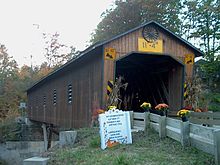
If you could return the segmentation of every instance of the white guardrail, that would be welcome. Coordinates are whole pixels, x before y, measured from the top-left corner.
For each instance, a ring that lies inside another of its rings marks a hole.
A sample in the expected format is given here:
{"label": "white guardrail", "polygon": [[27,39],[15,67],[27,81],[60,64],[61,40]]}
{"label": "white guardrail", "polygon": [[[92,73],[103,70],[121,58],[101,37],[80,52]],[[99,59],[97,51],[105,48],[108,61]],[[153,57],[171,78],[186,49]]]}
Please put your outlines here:
{"label": "white guardrail", "polygon": [[131,111],[130,112],[131,124],[131,128],[135,130],[144,130],[148,128],[149,127],[153,129],[157,132],[159,133],[159,138],[169,137],[175,140],[180,142],[184,147],[187,146],[192,146],[207,153],[211,154],[215,156],[215,161],[216,165],[220,165],[220,129],[219,129],[212,127],[208,127],[196,124],[193,124],[188,121],[187,122],[183,122],[180,120],[174,119],[164,116],[162,116],[155,114],[147,112],[143,113],[139,113]]}

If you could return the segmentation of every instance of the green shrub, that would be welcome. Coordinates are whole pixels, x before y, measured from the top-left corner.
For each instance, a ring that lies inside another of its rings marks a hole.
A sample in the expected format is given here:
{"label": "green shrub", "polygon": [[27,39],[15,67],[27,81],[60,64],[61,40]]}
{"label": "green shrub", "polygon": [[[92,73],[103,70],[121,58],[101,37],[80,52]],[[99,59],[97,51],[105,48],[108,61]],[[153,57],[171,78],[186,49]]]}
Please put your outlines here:
{"label": "green shrub", "polygon": [[209,111],[218,112],[220,112],[220,105],[212,103],[210,103],[209,107]]}
{"label": "green shrub", "polygon": [[217,93],[213,95],[213,102],[220,103],[220,94],[218,93]]}
{"label": "green shrub", "polygon": [[208,98],[210,99],[209,107],[208,107],[210,111],[219,111],[220,113],[220,94],[218,93],[211,93]]}
{"label": "green shrub", "polygon": [[20,135],[19,130],[21,130],[21,128],[19,127],[22,127],[13,120],[6,120],[0,123],[0,141],[7,141],[5,140],[9,141],[7,140],[11,141],[20,140]]}
{"label": "green shrub", "polygon": [[8,165],[5,161],[0,159],[0,165]]}
{"label": "green shrub", "polygon": [[199,107],[204,109],[205,108],[207,107],[209,111],[219,111],[220,113],[220,93],[213,93],[209,92],[211,93],[204,93],[200,96],[199,103]]}

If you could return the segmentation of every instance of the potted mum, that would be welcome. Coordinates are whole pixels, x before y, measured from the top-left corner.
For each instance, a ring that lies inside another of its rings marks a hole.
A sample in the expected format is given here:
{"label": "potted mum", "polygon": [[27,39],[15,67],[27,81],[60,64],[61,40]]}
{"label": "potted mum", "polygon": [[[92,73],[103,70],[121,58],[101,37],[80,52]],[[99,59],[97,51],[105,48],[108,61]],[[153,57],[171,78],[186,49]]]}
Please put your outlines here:
{"label": "potted mum", "polygon": [[155,108],[158,112],[161,112],[159,114],[162,116],[167,116],[167,113],[169,109],[169,106],[168,105],[164,103],[162,103],[158,104]]}
{"label": "potted mum", "polygon": [[143,103],[142,103],[140,107],[145,111],[143,112],[148,112],[151,108],[151,104],[146,102],[145,102]]}
{"label": "potted mum", "polygon": [[190,113],[190,111],[186,109],[182,109],[177,112],[177,116],[181,117],[182,121],[184,122],[188,121],[188,117]]}

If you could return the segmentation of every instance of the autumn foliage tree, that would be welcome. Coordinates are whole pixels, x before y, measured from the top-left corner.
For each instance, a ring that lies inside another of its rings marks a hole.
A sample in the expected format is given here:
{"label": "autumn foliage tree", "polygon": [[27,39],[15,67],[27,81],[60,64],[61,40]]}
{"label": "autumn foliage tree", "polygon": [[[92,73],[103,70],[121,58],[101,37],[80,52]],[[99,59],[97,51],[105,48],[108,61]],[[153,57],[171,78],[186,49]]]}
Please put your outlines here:
{"label": "autumn foliage tree", "polygon": [[49,74],[49,73],[53,71],[53,68],[49,67],[46,61],[39,66],[31,66],[24,65],[20,68],[18,68],[18,66],[16,62],[7,52],[7,50],[5,46],[0,44],[0,121],[5,118],[6,118],[11,114],[18,114],[19,104],[21,102],[25,102],[27,101],[26,90],[30,87],[37,81]]}
{"label": "autumn foliage tree", "polygon": [[3,117],[5,117],[9,110],[13,109],[15,108],[17,103],[16,100],[16,91],[14,91],[15,85],[16,87],[16,82],[13,80],[16,79],[16,74],[18,70],[16,61],[14,60],[8,55],[6,47],[4,45],[0,44],[0,118]]}

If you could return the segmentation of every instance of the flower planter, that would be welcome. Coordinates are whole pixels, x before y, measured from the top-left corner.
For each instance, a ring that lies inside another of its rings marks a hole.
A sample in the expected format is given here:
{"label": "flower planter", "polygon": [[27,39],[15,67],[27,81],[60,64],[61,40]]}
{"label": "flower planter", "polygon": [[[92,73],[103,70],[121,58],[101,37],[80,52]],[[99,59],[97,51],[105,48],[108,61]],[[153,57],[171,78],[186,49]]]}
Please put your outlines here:
{"label": "flower planter", "polygon": [[144,109],[144,112],[149,112],[151,110],[149,109]]}
{"label": "flower planter", "polygon": [[186,116],[182,116],[184,117],[181,117],[182,121],[184,122],[188,121],[188,118]]}
{"label": "flower planter", "polygon": [[146,102],[144,102],[140,107],[142,108],[144,112],[149,112],[149,111],[151,108],[151,104]]}
{"label": "flower planter", "polygon": [[167,116],[167,111],[162,111],[158,110],[150,109],[149,112],[152,113],[162,116]]}
{"label": "flower planter", "polygon": [[163,116],[167,116],[167,111],[160,111],[160,115]]}
{"label": "flower planter", "polygon": [[184,122],[188,121],[188,116],[190,112],[190,111],[186,109],[182,109],[177,112],[177,116],[181,117],[182,121]]}
{"label": "flower planter", "polygon": [[150,109],[149,112],[152,113],[160,115],[157,113],[159,112],[153,109]]}

